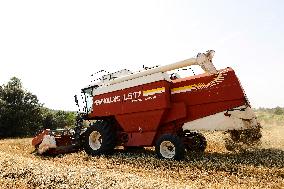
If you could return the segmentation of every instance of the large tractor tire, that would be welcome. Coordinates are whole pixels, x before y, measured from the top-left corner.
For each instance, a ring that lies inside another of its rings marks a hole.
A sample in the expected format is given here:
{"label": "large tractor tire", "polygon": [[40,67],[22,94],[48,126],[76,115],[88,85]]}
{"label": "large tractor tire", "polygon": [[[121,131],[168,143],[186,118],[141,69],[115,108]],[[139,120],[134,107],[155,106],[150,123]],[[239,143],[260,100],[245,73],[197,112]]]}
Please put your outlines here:
{"label": "large tractor tire", "polygon": [[163,135],[158,139],[156,143],[155,150],[157,154],[158,157],[162,159],[171,159],[180,160],[184,158],[185,152],[185,148],[181,138],[175,135],[168,134],[164,134],[166,135]]}
{"label": "large tractor tire", "polygon": [[116,144],[116,135],[115,126],[109,121],[101,120],[103,121],[97,121],[90,126],[86,131],[84,135],[83,147],[87,154],[94,156],[95,155],[110,154],[113,150]]}
{"label": "large tractor tire", "polygon": [[207,146],[207,142],[205,136],[200,133],[192,132],[188,131],[184,131],[185,145],[186,150],[189,152],[196,152],[200,153],[204,152]]}

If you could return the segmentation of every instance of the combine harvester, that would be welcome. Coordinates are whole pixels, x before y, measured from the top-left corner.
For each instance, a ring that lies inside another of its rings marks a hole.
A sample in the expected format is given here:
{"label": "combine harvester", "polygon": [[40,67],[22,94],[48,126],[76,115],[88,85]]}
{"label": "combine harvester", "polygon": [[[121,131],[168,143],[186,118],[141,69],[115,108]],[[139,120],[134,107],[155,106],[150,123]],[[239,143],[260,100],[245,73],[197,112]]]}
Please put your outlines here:
{"label": "combine harvester", "polygon": [[[259,141],[261,137],[260,126],[246,96],[241,84],[232,68],[217,70],[212,63],[214,51],[210,50],[205,53],[199,53],[196,57],[168,65],[155,67],[133,73],[128,70],[123,70],[102,76],[99,82],[90,85],[82,89],[85,99],[84,113],[79,117],[73,134],[64,134],[56,135],[55,131],[45,130],[34,138],[32,143],[40,153],[61,153],[79,150],[81,148],[91,155],[109,154],[117,146],[122,146],[126,148],[137,147],[154,147],[159,158],[172,159],[183,159],[186,151],[196,151],[201,152],[205,150],[207,144],[204,136],[198,131],[225,131],[231,135],[229,143],[245,143],[249,144]],[[206,72],[202,74],[183,78],[176,74],[168,74],[167,72],[186,67],[197,64]],[[82,124],[85,119],[94,122],[84,131]],[[229,149],[234,145],[228,145]],[[78,101],[76,96],[77,106]]]}

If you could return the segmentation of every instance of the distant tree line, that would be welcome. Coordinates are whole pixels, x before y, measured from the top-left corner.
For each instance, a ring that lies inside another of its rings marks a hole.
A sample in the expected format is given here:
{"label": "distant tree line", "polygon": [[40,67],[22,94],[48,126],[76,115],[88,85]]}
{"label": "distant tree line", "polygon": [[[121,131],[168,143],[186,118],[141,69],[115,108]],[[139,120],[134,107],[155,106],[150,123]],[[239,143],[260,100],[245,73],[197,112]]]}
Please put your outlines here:
{"label": "distant tree line", "polygon": [[76,113],[74,112],[51,110],[42,106],[44,105],[40,103],[36,95],[33,94],[25,89],[24,88],[20,79],[14,77],[6,84],[0,86],[0,138],[11,137],[17,137],[30,136],[34,135],[37,131],[46,128],[55,129],[57,128],[72,127],[75,121]]}

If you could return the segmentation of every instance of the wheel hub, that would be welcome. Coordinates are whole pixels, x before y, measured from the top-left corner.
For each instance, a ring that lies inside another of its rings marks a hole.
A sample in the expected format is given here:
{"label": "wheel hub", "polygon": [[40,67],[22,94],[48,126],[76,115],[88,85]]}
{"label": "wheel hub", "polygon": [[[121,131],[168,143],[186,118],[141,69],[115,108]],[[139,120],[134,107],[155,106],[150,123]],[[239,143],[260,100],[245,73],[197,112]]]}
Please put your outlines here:
{"label": "wheel hub", "polygon": [[160,151],[161,155],[165,158],[173,158],[175,155],[175,148],[174,144],[170,141],[163,141],[160,145]]}
{"label": "wheel hub", "polygon": [[96,131],[93,131],[89,136],[89,146],[94,150],[98,150],[101,146],[102,142],[102,138],[100,133]]}

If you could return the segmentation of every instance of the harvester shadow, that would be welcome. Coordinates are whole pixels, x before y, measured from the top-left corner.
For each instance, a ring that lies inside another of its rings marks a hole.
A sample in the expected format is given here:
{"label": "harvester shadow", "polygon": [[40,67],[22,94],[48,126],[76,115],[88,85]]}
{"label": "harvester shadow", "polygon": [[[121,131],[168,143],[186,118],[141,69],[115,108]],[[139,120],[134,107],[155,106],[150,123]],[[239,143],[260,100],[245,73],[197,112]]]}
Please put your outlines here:
{"label": "harvester shadow", "polygon": [[[284,168],[284,150],[269,148],[271,149],[256,149],[239,153],[227,152],[216,152],[194,153],[187,153],[185,159],[181,161],[169,160],[158,159],[154,150],[152,149],[137,150],[133,150],[115,149],[113,153],[108,155],[103,155],[103,158],[112,163],[126,164],[141,169],[150,170],[154,169],[171,170],[169,171],[177,170],[189,167],[199,169],[203,171],[220,171],[227,172],[230,174],[234,174],[240,171],[243,166],[249,166],[267,168]],[[65,156],[65,154],[61,154],[57,155],[40,156],[41,159],[46,160],[54,157],[61,158]],[[89,155],[85,154],[84,161],[96,161],[96,157],[95,159]],[[284,174],[279,175],[284,179]]]}
{"label": "harvester shadow", "polygon": [[126,164],[132,164],[132,166],[137,167],[143,168],[152,167],[173,170],[173,168],[179,169],[179,167],[195,167],[202,170],[209,171],[223,171],[231,173],[237,172],[241,167],[246,166],[260,167],[267,168],[284,168],[284,150],[269,148],[271,149],[256,149],[239,153],[234,153],[230,152],[224,153],[213,152],[197,153],[187,153],[185,160],[180,161],[162,160],[157,158],[153,150],[147,150],[131,152],[127,152],[122,150],[116,150],[112,156],[108,156],[107,158],[117,158],[121,159]]}
{"label": "harvester shadow", "polygon": [[245,165],[257,167],[272,168],[284,168],[284,151],[279,149],[269,148],[271,149],[256,149],[237,153],[237,152],[233,153],[233,152],[224,153],[212,152],[205,152],[202,156],[190,155],[187,158],[188,162],[201,162],[205,164],[208,162],[210,164],[214,164],[214,165],[217,169],[219,168],[223,169],[224,166],[231,166],[232,168],[232,165],[237,166]]}

